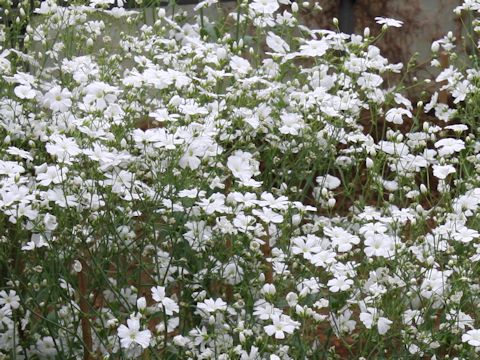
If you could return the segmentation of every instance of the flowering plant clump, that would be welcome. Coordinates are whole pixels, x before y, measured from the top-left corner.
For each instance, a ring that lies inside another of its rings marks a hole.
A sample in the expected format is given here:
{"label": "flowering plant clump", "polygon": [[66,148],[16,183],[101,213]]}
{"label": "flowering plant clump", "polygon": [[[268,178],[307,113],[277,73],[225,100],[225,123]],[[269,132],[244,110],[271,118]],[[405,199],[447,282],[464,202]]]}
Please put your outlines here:
{"label": "flowering plant clump", "polygon": [[[144,12],[125,9],[121,0],[95,0],[67,5],[54,1],[20,1],[18,7],[4,0],[0,33],[0,227],[0,353],[2,358],[115,359],[273,359],[476,358],[480,349],[480,207],[480,143],[477,139],[480,104],[479,45],[468,36],[471,52],[461,61],[452,33],[432,43],[432,66],[439,68],[434,95],[424,92],[412,103],[399,79],[410,67],[388,62],[374,42],[387,31],[401,31],[402,21],[378,16],[379,28],[360,35],[306,28],[299,23],[299,7],[315,7],[311,4],[272,0],[239,2],[235,12],[209,20],[203,12],[217,2],[209,0],[197,4],[193,18],[175,8],[155,8],[152,24],[142,24]],[[480,1],[468,0],[454,11],[460,16],[468,12],[475,15],[473,34],[480,32]],[[437,54],[443,51],[451,65],[442,68]],[[112,34],[106,30],[123,21],[125,30]]]}

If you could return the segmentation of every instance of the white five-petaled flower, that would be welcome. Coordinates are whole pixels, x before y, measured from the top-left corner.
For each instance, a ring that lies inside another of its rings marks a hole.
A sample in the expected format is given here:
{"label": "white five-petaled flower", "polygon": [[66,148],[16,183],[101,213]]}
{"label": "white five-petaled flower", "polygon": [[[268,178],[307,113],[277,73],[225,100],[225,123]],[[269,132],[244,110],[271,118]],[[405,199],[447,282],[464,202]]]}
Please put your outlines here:
{"label": "white five-petaled flower", "polygon": [[272,32],[269,32],[267,38],[266,37],[266,42],[269,48],[270,48],[277,53],[281,54],[285,54],[286,52],[290,51],[290,48],[288,44],[280,37]]}
{"label": "white five-petaled flower", "polygon": [[473,329],[466,332],[466,333],[462,335],[462,342],[465,342],[472,346],[476,347],[480,347],[480,330],[478,329]]}
{"label": "white five-petaled flower", "polygon": [[281,315],[275,314],[271,316],[272,323],[274,324],[265,326],[264,327],[265,332],[270,336],[274,335],[276,339],[285,339],[285,333],[291,334],[298,328],[300,324],[298,322],[294,321],[287,315]]}
{"label": "white five-petaled flower", "polygon": [[164,307],[164,311],[166,315],[173,315],[174,312],[178,313],[179,311],[179,307],[177,303],[173,300],[165,295],[165,287],[158,286],[151,288],[152,296],[153,300],[160,304]]}
{"label": "white five-petaled flower", "polygon": [[364,311],[360,313],[360,320],[362,321],[366,328],[371,329],[374,324],[378,325],[377,326],[378,334],[383,335],[387,333],[390,327],[393,322],[387,318],[379,316],[377,309],[372,307],[367,307]]}
{"label": "white five-petaled flower", "polygon": [[35,90],[32,89],[30,85],[19,85],[15,87],[14,92],[17,97],[21,99],[33,99],[36,95],[36,94]]}
{"label": "white five-petaled flower", "polygon": [[465,149],[464,141],[460,139],[449,138],[445,138],[438,141],[434,144],[435,146],[438,150],[438,154],[442,157],[453,154],[453,153],[463,151],[461,150]]}
{"label": "white five-petaled flower", "polygon": [[264,207],[261,211],[256,209],[252,211],[252,214],[257,216],[263,221],[268,224],[271,223],[282,223],[284,219],[282,215],[275,212],[269,208]]}
{"label": "white five-petaled flower", "polygon": [[375,17],[375,21],[379,24],[381,25],[385,25],[388,27],[400,27],[403,25],[403,21],[398,20],[390,18],[382,17]]}
{"label": "white five-petaled flower", "polygon": [[140,331],[140,323],[139,319],[135,318],[131,318],[127,320],[127,326],[122,324],[118,329],[118,335],[120,338],[121,347],[125,348],[129,348],[134,342],[139,345],[145,349],[149,346],[151,337],[151,333],[148,329],[146,330]]}
{"label": "white five-petaled flower", "polygon": [[336,292],[345,291],[349,289],[350,289],[351,285],[353,285],[353,280],[347,278],[346,276],[340,275],[328,281],[327,286],[329,286],[329,290],[332,292]]}
{"label": "white five-petaled flower", "polygon": [[279,3],[275,0],[254,0],[249,6],[250,8],[258,14],[271,14],[275,12],[279,7]]}
{"label": "white five-petaled flower", "polygon": [[456,172],[455,168],[451,165],[433,165],[433,175],[439,179],[442,180],[446,179],[446,178],[448,175]]}
{"label": "white five-petaled flower", "polygon": [[217,311],[225,311],[227,308],[227,303],[225,302],[220,298],[215,299],[211,298],[207,299],[203,302],[198,303],[197,305],[197,309],[205,313],[211,314]]}
{"label": "white five-petaled flower", "polygon": [[395,108],[388,110],[386,114],[386,120],[395,124],[399,125],[403,124],[403,116],[405,115],[410,118],[412,118],[412,114],[409,110],[402,108]]}
{"label": "white five-petaled flower", "polygon": [[51,109],[52,111],[57,112],[65,112],[71,107],[72,103],[71,99],[71,94],[69,90],[65,88],[63,89],[57,85],[50,89],[44,96],[43,101],[44,105]]}
{"label": "white five-petaled flower", "polygon": [[20,298],[13,289],[8,292],[8,294],[5,290],[1,290],[3,291],[0,291],[0,306],[2,306],[10,308],[15,310],[15,309],[19,308],[20,304]]}

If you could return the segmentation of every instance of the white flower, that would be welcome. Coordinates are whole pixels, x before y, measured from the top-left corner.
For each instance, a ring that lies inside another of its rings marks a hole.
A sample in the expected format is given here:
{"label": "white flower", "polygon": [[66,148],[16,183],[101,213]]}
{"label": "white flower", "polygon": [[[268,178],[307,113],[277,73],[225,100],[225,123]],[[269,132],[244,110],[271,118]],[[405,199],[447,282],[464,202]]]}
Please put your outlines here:
{"label": "white flower", "polygon": [[55,86],[47,92],[44,96],[43,101],[44,105],[48,107],[55,112],[65,112],[71,107],[72,103],[71,99],[71,94],[69,90],[65,88],[63,89],[59,86]]}
{"label": "white flower", "polygon": [[15,87],[14,92],[17,97],[21,99],[33,99],[36,95],[36,94],[35,90],[32,89],[30,85],[20,85]]}
{"label": "white flower", "polygon": [[127,320],[127,326],[122,324],[118,329],[118,335],[120,338],[121,346],[124,348],[128,348],[134,343],[139,345],[145,349],[149,346],[151,337],[151,333],[148,329],[146,330],[140,331],[140,324],[139,319],[135,318],[131,318]]}
{"label": "white flower", "polygon": [[327,286],[329,286],[329,290],[332,292],[336,292],[345,291],[349,289],[350,289],[351,285],[353,285],[353,280],[347,278],[346,276],[340,275],[328,281]]}
{"label": "white flower", "polygon": [[480,237],[480,234],[476,231],[472,229],[470,229],[464,226],[456,227],[456,231],[452,236],[456,241],[460,241],[464,243],[466,243],[470,242],[479,237]]}
{"label": "white flower", "polygon": [[410,118],[412,118],[412,114],[409,110],[401,108],[394,108],[389,110],[388,110],[386,114],[386,120],[389,122],[400,125],[403,124],[403,116],[405,115],[409,117]]}
{"label": "white flower", "polygon": [[314,57],[318,57],[323,56],[326,52],[329,46],[328,45],[325,41],[319,40],[310,40],[305,43],[305,44],[300,46],[300,54],[304,56]]}
{"label": "white flower", "polygon": [[252,154],[239,150],[237,150],[233,155],[229,156],[227,162],[227,166],[235,177],[239,179],[243,182],[246,182],[252,178],[258,171],[258,164],[253,158]]}
{"label": "white flower", "polygon": [[321,251],[315,254],[311,257],[310,261],[313,265],[321,267],[326,268],[331,264],[335,263],[336,259],[335,258],[337,254],[335,251],[329,250],[321,250]]}
{"label": "white flower", "polygon": [[85,95],[83,99],[85,109],[92,108],[96,110],[103,110],[107,108],[108,104],[113,103],[117,98],[115,94],[119,90],[111,85],[101,82],[97,81],[92,83],[85,87]]}
{"label": "white flower", "polygon": [[273,324],[271,325],[264,326],[265,333],[270,336],[274,335],[276,339],[285,339],[285,333],[292,334],[300,325],[298,322],[294,321],[287,315],[282,315],[274,314],[271,318]]}
{"label": "white flower", "polygon": [[480,347],[480,330],[476,329],[473,329],[466,332],[466,333],[462,335],[462,342],[465,342],[472,346],[476,347]]}
{"label": "white flower", "polygon": [[3,291],[0,291],[0,306],[4,306],[10,308],[14,310],[20,307],[20,298],[13,289],[8,292],[8,294],[5,290],[1,290]]}
{"label": "white flower", "polygon": [[307,238],[303,237],[296,237],[292,239],[292,253],[295,255],[302,254],[305,260],[311,260],[313,255],[319,253],[322,249],[320,242],[318,238],[314,236],[308,236]]}
{"label": "white flower", "polygon": [[352,246],[360,243],[360,239],[358,236],[351,234],[342,228],[336,226],[334,227],[325,227],[324,230],[325,235],[331,238],[333,247],[338,247],[337,252],[345,252],[349,251],[354,247]]}
{"label": "white flower", "polygon": [[438,141],[434,144],[436,146],[434,147],[438,149],[438,154],[442,157],[448,155],[450,155],[456,152],[459,152],[465,149],[464,141],[460,139],[446,138],[445,138]]}
{"label": "white flower", "polygon": [[377,324],[378,333],[381,335],[383,335],[387,333],[390,328],[393,322],[387,318],[383,317],[379,317]]}
{"label": "white flower", "polygon": [[375,17],[375,21],[379,24],[381,25],[385,25],[388,27],[400,27],[404,24],[402,23],[404,22],[390,18],[380,17]]}
{"label": "white flower", "polygon": [[304,124],[302,118],[299,114],[283,112],[280,116],[280,117],[282,121],[282,125],[279,129],[279,131],[283,134],[299,135],[299,130],[301,130],[304,126]]}
{"label": "white flower", "polygon": [[230,66],[234,72],[240,75],[245,75],[251,70],[251,66],[249,62],[245,59],[241,57],[234,55],[230,60]]}
{"label": "white flower", "polygon": [[442,180],[446,179],[446,178],[448,175],[456,172],[455,168],[451,165],[433,165],[433,175],[439,179]]}
{"label": "white flower", "polygon": [[475,90],[475,87],[468,81],[470,80],[465,80],[457,83],[454,88],[452,92],[452,96],[455,98],[454,103],[456,104],[460,102],[465,100],[466,96],[467,95],[471,92]]}
{"label": "white flower", "polygon": [[268,14],[270,15],[274,13],[279,7],[279,3],[275,0],[254,0],[249,6],[252,10],[259,14]]}
{"label": "white flower", "polygon": [[265,301],[260,299],[255,302],[253,315],[258,317],[258,318],[262,320],[266,320],[272,318],[272,316],[276,315],[278,316],[282,314],[282,312],[280,309],[276,308],[271,304]]}
{"label": "white flower", "polygon": [[378,332],[381,336],[387,333],[390,327],[393,322],[387,318],[378,316],[378,310],[372,307],[368,307],[360,313],[360,319],[367,329],[371,329],[376,322]]}
{"label": "white flower", "polygon": [[65,176],[68,172],[68,168],[60,168],[59,166],[55,165],[53,166],[48,166],[45,172],[41,173],[40,173],[36,176],[36,180],[37,180],[39,185],[45,186],[49,186],[51,183],[55,184],[59,184],[63,181],[65,180]]}
{"label": "white flower", "polygon": [[366,238],[365,243],[365,247],[364,251],[368,258],[369,257],[375,256],[382,257],[388,257],[393,255],[394,249],[394,245],[395,243],[393,238],[387,235],[383,234],[371,234]]}
{"label": "white flower", "polygon": [[50,14],[56,11],[57,8],[56,1],[52,0],[48,0],[46,1],[42,1],[40,5],[40,8],[37,8],[33,11],[37,14],[45,15]]}
{"label": "white flower", "polygon": [[196,5],[194,9],[195,12],[201,9],[206,8],[214,4],[218,3],[218,0],[203,0]]}
{"label": "white flower", "polygon": [[217,311],[225,311],[227,308],[227,303],[225,302],[220,298],[216,299],[210,298],[211,299],[207,299],[200,303],[197,303],[197,309],[205,313],[211,314]]}
{"label": "white flower", "polygon": [[282,223],[284,219],[282,215],[275,212],[269,208],[264,207],[261,211],[257,210],[256,209],[252,211],[252,214],[257,216],[264,222],[268,224],[271,223]]}
{"label": "white flower", "polygon": [[177,303],[173,300],[170,298],[165,296],[165,287],[158,286],[151,289],[152,295],[153,300],[161,304],[164,308],[165,314],[168,315],[173,315],[174,312],[178,313],[179,311],[179,307]]}
{"label": "white flower", "polygon": [[277,53],[284,54],[289,51],[290,51],[290,48],[288,44],[280,37],[272,32],[269,32],[267,37],[266,40],[267,45],[274,51]]}
{"label": "white flower", "polygon": [[29,251],[33,250],[37,248],[46,247],[50,246],[49,245],[46,238],[42,234],[34,233],[31,237],[31,241],[27,242],[27,244],[23,246],[22,247],[21,249],[25,251]]}
{"label": "white flower", "polygon": [[341,185],[341,181],[338,177],[327,174],[326,176],[320,176],[316,177],[316,182],[321,186],[329,190],[333,190],[337,188]]}

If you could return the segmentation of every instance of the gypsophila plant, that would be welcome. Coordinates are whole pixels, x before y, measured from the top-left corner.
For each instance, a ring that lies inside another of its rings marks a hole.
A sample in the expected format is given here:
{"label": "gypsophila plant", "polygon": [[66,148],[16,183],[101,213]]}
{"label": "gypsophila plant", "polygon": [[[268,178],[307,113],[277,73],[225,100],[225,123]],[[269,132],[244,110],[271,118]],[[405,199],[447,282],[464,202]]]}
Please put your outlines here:
{"label": "gypsophila plant", "polygon": [[374,43],[389,30],[401,34],[402,21],[378,16],[378,28],[352,35],[301,26],[300,11],[318,9],[314,4],[272,0],[239,1],[235,10],[227,15],[215,0],[205,0],[196,5],[192,16],[176,6],[149,8],[157,2],[138,2],[139,10],[119,0],[61,1],[0,1],[0,37],[0,285],[0,359],[271,359],[473,359],[480,356],[480,143],[477,139],[480,108],[480,69],[479,64],[480,0],[467,0],[454,11],[461,19],[474,17],[472,29],[464,34],[465,53],[451,32],[432,44],[432,66],[440,68],[431,95],[420,81],[417,100],[409,99],[402,79],[412,64],[391,64]]}

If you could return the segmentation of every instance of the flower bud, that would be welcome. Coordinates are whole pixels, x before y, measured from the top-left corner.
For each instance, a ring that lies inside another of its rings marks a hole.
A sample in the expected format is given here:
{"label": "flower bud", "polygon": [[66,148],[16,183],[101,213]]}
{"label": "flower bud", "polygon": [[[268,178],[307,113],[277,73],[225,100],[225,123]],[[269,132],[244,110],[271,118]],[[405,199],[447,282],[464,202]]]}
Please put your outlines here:
{"label": "flower bud", "polygon": [[366,167],[367,169],[371,169],[374,165],[374,163],[372,159],[370,158],[366,158],[365,163],[366,161]]}
{"label": "flower bud", "polygon": [[141,311],[145,310],[147,303],[146,305],[146,301],[145,297],[141,297],[137,299],[137,308],[140,312]]}
{"label": "flower bud", "polygon": [[334,198],[330,198],[328,201],[328,206],[329,208],[333,208],[334,207],[336,203],[336,199]]}
{"label": "flower bud", "polygon": [[321,192],[322,196],[326,198],[328,195],[328,189],[326,188],[322,188]]}
{"label": "flower bud", "polygon": [[73,270],[78,273],[80,273],[81,272],[83,267],[82,266],[81,262],[78,260],[74,260],[73,266]]}
{"label": "flower bud", "polygon": [[266,283],[268,284],[264,284],[261,291],[263,295],[274,295],[276,293],[276,289],[274,285],[272,284]]}
{"label": "flower bud", "polygon": [[298,296],[297,294],[293,292],[289,292],[286,296],[286,299],[290,307],[293,307],[298,304]]}

